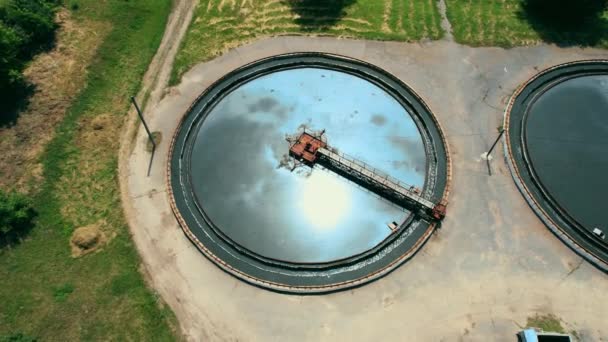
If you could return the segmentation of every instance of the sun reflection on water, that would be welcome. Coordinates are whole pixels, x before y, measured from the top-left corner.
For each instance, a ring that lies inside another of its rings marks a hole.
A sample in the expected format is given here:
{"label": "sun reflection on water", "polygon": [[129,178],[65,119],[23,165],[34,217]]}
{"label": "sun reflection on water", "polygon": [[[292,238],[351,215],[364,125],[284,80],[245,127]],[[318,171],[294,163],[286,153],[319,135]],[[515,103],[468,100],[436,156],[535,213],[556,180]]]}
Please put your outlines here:
{"label": "sun reflection on water", "polygon": [[321,170],[314,170],[310,176],[302,180],[300,196],[298,202],[299,211],[317,232],[328,232],[336,228],[337,224],[348,214],[351,209],[351,198],[349,186],[345,182],[330,174]]}

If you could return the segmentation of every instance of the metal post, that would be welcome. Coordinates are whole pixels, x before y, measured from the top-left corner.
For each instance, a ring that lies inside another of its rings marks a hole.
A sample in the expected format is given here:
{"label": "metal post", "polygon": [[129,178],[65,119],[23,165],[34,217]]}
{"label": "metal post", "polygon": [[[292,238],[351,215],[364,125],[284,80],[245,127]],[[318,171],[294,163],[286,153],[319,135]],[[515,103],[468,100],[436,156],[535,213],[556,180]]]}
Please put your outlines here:
{"label": "metal post", "polygon": [[501,138],[505,131],[506,130],[502,129],[501,130],[498,136],[492,145],[489,150],[486,154],[486,159],[488,170],[490,177],[492,174],[490,164],[490,156],[493,150],[496,146]]}
{"label": "metal post", "polygon": [[134,96],[133,97],[132,95],[131,100],[137,111],[139,117],[148,135],[149,139],[152,144],[153,148],[153,153],[152,151],[153,154],[156,148],[156,144],[151,133],[139,107]]}
{"label": "metal post", "polygon": [[488,158],[489,156],[490,155],[497,144],[505,131],[506,130],[502,129],[499,134],[499,135],[487,153]]}

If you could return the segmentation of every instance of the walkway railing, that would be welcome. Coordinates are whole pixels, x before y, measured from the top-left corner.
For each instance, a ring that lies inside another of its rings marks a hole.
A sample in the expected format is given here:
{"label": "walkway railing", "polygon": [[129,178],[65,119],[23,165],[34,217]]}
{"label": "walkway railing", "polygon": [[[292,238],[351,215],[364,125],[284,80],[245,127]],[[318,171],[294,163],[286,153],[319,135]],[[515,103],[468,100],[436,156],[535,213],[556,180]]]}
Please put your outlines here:
{"label": "walkway railing", "polygon": [[404,199],[423,207],[428,210],[433,210],[436,205],[420,195],[420,190],[399,180],[368,164],[362,161],[342,153],[337,153],[325,148],[319,148],[318,153],[324,158],[334,167],[339,169],[343,172],[348,174],[352,177],[359,179],[361,183],[370,184],[383,189],[385,193],[392,193],[400,200]]}

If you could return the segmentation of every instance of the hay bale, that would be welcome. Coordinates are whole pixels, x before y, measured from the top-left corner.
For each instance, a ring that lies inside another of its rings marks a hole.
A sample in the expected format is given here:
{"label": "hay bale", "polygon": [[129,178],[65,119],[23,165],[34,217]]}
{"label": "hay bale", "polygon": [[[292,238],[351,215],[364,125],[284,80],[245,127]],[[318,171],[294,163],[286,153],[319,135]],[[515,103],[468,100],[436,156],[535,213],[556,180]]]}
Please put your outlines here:
{"label": "hay bale", "polygon": [[93,251],[99,248],[105,241],[105,235],[101,229],[99,224],[91,224],[93,225],[84,226],[76,229],[73,233],[70,240],[70,244],[72,248],[72,256],[77,257]]}
{"label": "hay bale", "polygon": [[95,246],[99,241],[101,235],[101,231],[97,227],[93,226],[89,226],[87,227],[83,227],[79,228],[73,233],[72,238],[72,242],[77,246],[82,249],[89,249]]}

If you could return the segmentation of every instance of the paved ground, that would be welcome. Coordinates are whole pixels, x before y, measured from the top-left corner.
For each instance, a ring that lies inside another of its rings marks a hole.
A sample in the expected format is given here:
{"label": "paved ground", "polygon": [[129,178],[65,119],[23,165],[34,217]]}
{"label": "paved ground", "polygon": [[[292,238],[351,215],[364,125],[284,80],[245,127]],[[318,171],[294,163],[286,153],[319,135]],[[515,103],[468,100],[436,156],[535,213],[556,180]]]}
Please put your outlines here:
{"label": "paved ground", "polygon": [[[531,211],[517,189],[502,158],[502,148],[496,148],[492,177],[488,176],[485,162],[480,157],[496,137],[507,99],[515,88],[541,69],[562,62],[584,58],[607,58],[606,50],[568,49],[546,46],[505,50],[498,48],[472,48],[445,41],[421,44],[342,40],[326,38],[282,37],[263,40],[231,51],[219,58],[199,65],[185,75],[182,83],[157,104],[149,107],[147,116],[153,129],[162,131],[164,140],[156,154],[150,178],[146,177],[150,155],[144,149],[145,139],[140,129],[130,158],[121,157],[121,168],[126,171],[123,186],[126,211],[135,241],[153,285],[177,315],[184,333],[192,340],[319,340],[510,341],[529,316],[535,313],[553,313],[565,320],[567,329],[576,329],[584,341],[608,341],[608,276],[592,267],[555,238]],[[182,233],[171,212],[166,192],[165,173],[169,141],[187,107],[206,87],[229,70],[262,57],[291,51],[327,51],[362,59],[384,68],[409,84],[425,99],[442,124],[447,136],[453,162],[453,184],[448,212],[442,228],[413,259],[383,279],[353,290],[322,296],[295,296],[278,294],[250,286],[223,272],[202,256]]]}

